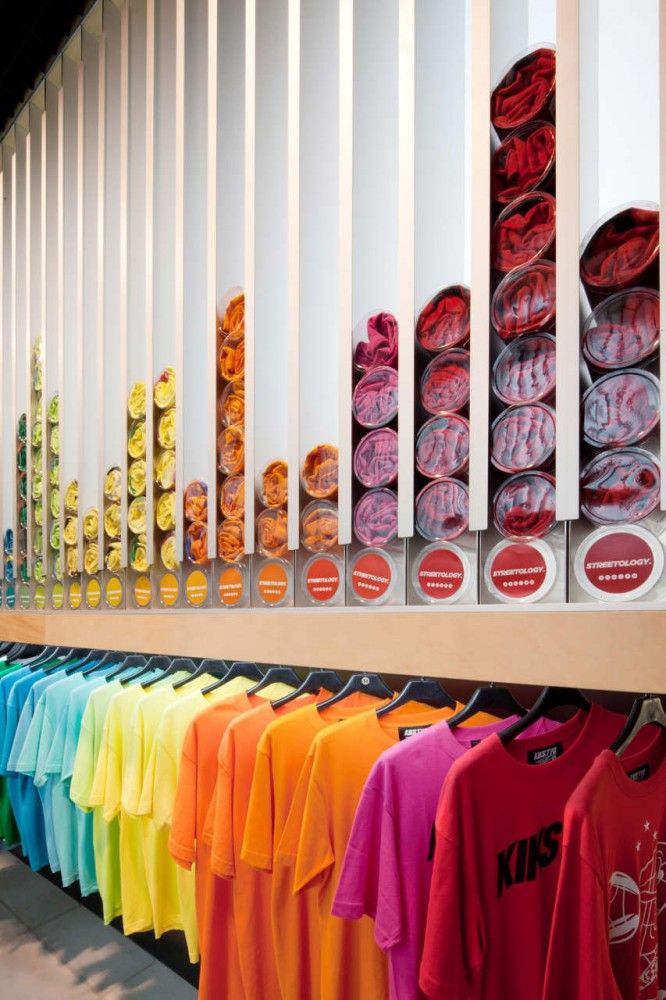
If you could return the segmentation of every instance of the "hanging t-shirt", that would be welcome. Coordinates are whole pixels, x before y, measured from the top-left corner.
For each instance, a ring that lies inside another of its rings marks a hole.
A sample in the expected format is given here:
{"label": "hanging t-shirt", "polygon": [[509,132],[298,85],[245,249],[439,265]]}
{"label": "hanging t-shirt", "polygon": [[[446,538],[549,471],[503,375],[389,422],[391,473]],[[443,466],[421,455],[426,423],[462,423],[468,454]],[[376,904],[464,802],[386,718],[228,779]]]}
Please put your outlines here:
{"label": "hanging t-shirt", "polygon": [[[186,685],[179,700],[166,709],[159,724],[150,757],[142,794],[141,806],[151,817],[158,830],[162,831],[171,825],[177,788],[181,753],[188,726],[195,716],[217,702],[251,688],[257,682],[249,678],[240,676],[235,678],[206,695],[201,694],[194,683]],[[191,962],[197,962],[200,956],[197,923],[195,873],[176,865],[176,882],[181,916]],[[294,689],[282,684],[275,684],[263,689],[260,696],[269,699],[278,698]]]}
{"label": "hanging t-shirt", "polygon": [[273,955],[271,918],[271,878],[267,873],[258,871],[241,861],[240,856],[258,742],[267,725],[277,718],[315,700],[312,696],[304,696],[276,710],[268,702],[232,721],[226,729],[219,751],[211,850],[211,868],[216,875],[233,879],[233,910],[241,972],[246,997],[250,1000],[256,997],[280,997],[277,972]]}
{"label": "hanging t-shirt", "polygon": [[602,752],[567,804],[564,821],[563,854],[548,958],[544,1000],[586,1000],[597,997],[606,1000],[657,1000],[666,996],[666,737],[661,729],[644,752],[618,757],[609,749]]}
{"label": "hanging t-shirt", "polygon": [[[95,805],[92,796],[96,770],[102,746],[105,721],[112,699],[126,688],[117,677],[91,693],[83,716],[70,787],[70,796],[79,809],[92,812],[93,822],[93,846],[96,876],[103,907],[103,918],[106,925],[122,914],[122,901],[120,859],[120,821],[118,813],[108,821],[104,818],[102,805]],[[156,672],[144,675],[143,680],[156,676]]]}
{"label": "hanging t-shirt", "polygon": [[[3,841],[6,847],[10,847],[16,844],[20,838],[15,818],[7,780],[5,776],[0,774],[0,841]],[[30,673],[30,668],[19,664],[7,664],[4,659],[0,663],[0,747],[1,747],[6,729],[7,715],[7,696],[15,682]]]}
{"label": "hanging t-shirt", "polygon": [[204,835],[205,829],[213,827],[215,791],[220,743],[228,725],[235,718],[260,704],[259,698],[241,693],[224,700],[196,716],[186,732],[181,759],[177,791],[174,803],[169,848],[178,865],[186,869],[195,866],[197,920],[201,954],[199,990],[200,1000],[216,1000],[219,996],[229,1000],[245,1000],[233,914],[232,884],[228,881],[213,875],[210,866],[210,846]]}
{"label": "hanging t-shirt", "polygon": [[366,711],[376,709],[382,702],[372,696],[357,693],[320,712],[315,705],[307,706],[273,722],[267,727],[258,745],[241,854],[241,859],[253,867],[272,873],[271,895],[272,936],[279,983],[283,998],[304,997],[317,1000],[320,985],[318,900],[315,893],[306,890],[295,896],[292,891],[293,871],[276,857],[302,767],[315,736],[337,722]]}
{"label": "hanging t-shirt", "polygon": [[278,853],[281,860],[294,866],[294,890],[298,892],[311,885],[316,889],[319,906],[321,953],[320,997],[325,1000],[385,1000],[388,992],[387,960],[375,943],[372,922],[367,916],[357,921],[342,920],[330,913],[356,809],[367,777],[379,755],[399,741],[401,733],[446,719],[462,706],[434,710],[420,703],[410,702],[381,718],[372,710],[330,728],[315,737],[302,771]]}
{"label": "hanging t-shirt", "polygon": [[[432,872],[435,818],[442,785],[453,763],[468,750],[490,735],[517,721],[516,716],[483,726],[450,728],[445,721],[404,740],[381,755],[375,764],[366,783],[356,814],[333,907],[333,913],[342,918],[359,919],[365,914],[373,919],[375,939],[389,959],[389,983],[391,1000],[419,1000],[422,996],[418,982]],[[522,735],[522,739],[558,728],[557,724],[542,718]]]}
{"label": "hanging t-shirt", "polygon": [[437,812],[435,856],[420,978],[421,990],[431,998],[446,996],[484,1000],[533,1000],[541,996],[550,928],[560,865],[564,807],[600,751],[611,743],[624,723],[624,717],[593,704],[587,713],[580,711],[552,736],[515,740],[506,745],[494,734],[454,764],[446,780]]}

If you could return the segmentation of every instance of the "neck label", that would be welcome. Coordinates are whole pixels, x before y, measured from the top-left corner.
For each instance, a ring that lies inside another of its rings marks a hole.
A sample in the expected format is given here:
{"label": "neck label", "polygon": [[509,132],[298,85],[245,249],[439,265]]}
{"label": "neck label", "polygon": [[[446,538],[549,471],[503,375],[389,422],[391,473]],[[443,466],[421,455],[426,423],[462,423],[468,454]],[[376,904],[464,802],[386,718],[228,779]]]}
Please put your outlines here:
{"label": "neck label", "polygon": [[547,763],[559,757],[563,752],[563,748],[562,744],[558,742],[544,747],[528,751],[527,757],[528,763],[538,765]]}
{"label": "neck label", "polygon": [[633,781],[638,782],[645,781],[649,777],[650,771],[650,767],[649,762],[627,773],[629,778]]}
{"label": "neck label", "polygon": [[398,732],[400,741],[416,735],[430,728],[430,725],[424,725],[420,726],[406,726],[398,728]]}

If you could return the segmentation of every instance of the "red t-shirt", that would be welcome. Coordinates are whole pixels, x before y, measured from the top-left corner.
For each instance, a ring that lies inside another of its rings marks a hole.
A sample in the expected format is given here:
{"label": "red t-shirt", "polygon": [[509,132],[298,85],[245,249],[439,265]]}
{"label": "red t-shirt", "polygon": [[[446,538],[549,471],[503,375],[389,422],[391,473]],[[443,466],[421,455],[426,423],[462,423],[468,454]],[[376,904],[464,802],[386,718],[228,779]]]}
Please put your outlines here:
{"label": "red t-shirt", "polygon": [[541,997],[550,929],[560,864],[564,810],[567,801],[602,749],[611,745],[625,718],[595,705],[586,713],[581,712],[550,734],[513,741],[505,746],[497,735],[492,735],[453,765],[445,782],[437,811],[435,855],[420,979],[421,988],[428,997],[461,1000],[537,1000]]}
{"label": "red t-shirt", "polygon": [[666,997],[666,762],[664,758],[666,738],[660,730],[643,753],[636,752],[619,759],[611,750],[604,750],[568,803],[565,813],[562,862],[548,960],[544,1000],[656,1000]]}

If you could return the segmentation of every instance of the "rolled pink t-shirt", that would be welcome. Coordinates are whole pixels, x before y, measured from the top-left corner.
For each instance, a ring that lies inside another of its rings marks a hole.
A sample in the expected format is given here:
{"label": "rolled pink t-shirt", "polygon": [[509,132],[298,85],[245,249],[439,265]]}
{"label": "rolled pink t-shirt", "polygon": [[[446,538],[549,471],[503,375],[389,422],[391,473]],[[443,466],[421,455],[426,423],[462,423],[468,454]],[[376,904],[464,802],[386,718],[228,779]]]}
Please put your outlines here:
{"label": "rolled pink t-shirt", "polygon": [[[440,794],[446,776],[454,761],[489,735],[499,731],[516,721],[516,716],[484,726],[451,728],[444,721],[413,735],[407,734],[399,743],[382,754],[371,771],[358,806],[332,910],[335,916],[356,920],[367,914],[374,920],[376,942],[389,956],[390,1000],[424,1000],[419,985],[419,969],[423,947],[432,869],[434,826]],[[552,731],[559,723],[541,718],[520,736],[536,736]]]}

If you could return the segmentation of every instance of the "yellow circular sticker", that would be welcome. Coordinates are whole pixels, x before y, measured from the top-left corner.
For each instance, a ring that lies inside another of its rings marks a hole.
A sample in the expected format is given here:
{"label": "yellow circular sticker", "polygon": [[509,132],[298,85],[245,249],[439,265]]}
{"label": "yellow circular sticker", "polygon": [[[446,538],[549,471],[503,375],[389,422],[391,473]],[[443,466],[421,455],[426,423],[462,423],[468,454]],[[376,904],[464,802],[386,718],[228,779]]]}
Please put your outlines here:
{"label": "yellow circular sticker", "polygon": [[80,607],[82,598],[82,589],[79,581],[73,581],[70,586],[69,591],[69,605],[74,611]]}
{"label": "yellow circular sticker", "polygon": [[46,606],[46,590],[43,584],[36,585],[34,599],[35,607],[39,610],[44,610]]}
{"label": "yellow circular sticker", "polygon": [[111,608],[118,608],[122,604],[123,594],[123,589],[121,580],[116,577],[112,577],[107,581],[105,594],[107,605]]}
{"label": "yellow circular sticker", "polygon": [[179,591],[179,584],[176,575],[170,572],[165,574],[161,577],[159,586],[161,603],[166,607],[172,607],[177,603]]}
{"label": "yellow circular sticker", "polygon": [[221,603],[227,607],[235,607],[243,598],[244,580],[242,571],[236,566],[229,566],[220,573],[218,580],[218,592]]}
{"label": "yellow circular sticker", "polygon": [[86,586],[86,603],[89,608],[94,609],[98,608],[101,602],[102,593],[100,584],[98,578],[93,578],[88,580]]}
{"label": "yellow circular sticker", "polygon": [[194,607],[199,607],[205,602],[208,592],[208,582],[206,574],[200,570],[195,570],[187,577],[186,588],[186,595],[189,604]]}
{"label": "yellow circular sticker", "polygon": [[150,578],[145,575],[141,575],[135,580],[134,591],[135,602],[138,607],[148,607],[151,601],[152,591]]}
{"label": "yellow circular sticker", "polygon": [[53,584],[51,599],[52,606],[55,610],[59,610],[63,608],[64,600],[64,585],[58,581]]}

